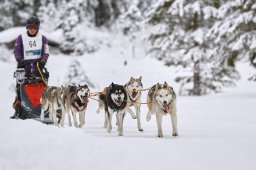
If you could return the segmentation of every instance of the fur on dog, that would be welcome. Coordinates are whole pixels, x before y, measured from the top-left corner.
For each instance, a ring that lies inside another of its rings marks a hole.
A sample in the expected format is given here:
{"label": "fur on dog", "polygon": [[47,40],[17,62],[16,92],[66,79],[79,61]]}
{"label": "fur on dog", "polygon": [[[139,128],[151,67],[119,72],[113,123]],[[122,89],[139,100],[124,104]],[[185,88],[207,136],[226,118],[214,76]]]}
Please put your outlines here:
{"label": "fur on dog", "polygon": [[128,105],[127,98],[127,94],[125,90],[124,86],[112,83],[110,86],[105,88],[103,92],[99,96],[99,107],[98,112],[100,109],[100,108],[104,107],[105,113],[105,120],[104,127],[108,128],[107,129],[107,131],[109,134],[112,130],[112,117],[114,113],[115,112],[116,112],[117,122],[119,134],[117,135],[122,136],[123,136],[123,122],[126,110],[127,110]]}
{"label": "fur on dog", "polygon": [[[141,109],[140,111],[141,104],[138,103],[141,103],[141,97],[142,93],[141,90],[143,89],[142,78],[143,77],[139,77],[138,79],[131,77],[130,79],[125,86],[124,86],[127,92],[129,107],[128,106],[127,111],[131,114],[132,118],[136,119],[137,117],[137,126],[139,131],[143,131],[143,128],[141,126],[141,115],[140,117]],[[130,107],[133,106],[135,107],[136,115],[135,114]]]}
{"label": "fur on dog", "polygon": [[[85,123],[85,114],[89,100],[90,94],[90,90],[87,85],[85,85],[79,86],[81,85],[75,86],[70,86],[70,85],[66,87],[64,96],[63,101],[63,103],[65,111],[63,114],[63,116],[61,121],[62,125],[66,117],[65,116],[67,113],[68,117],[69,126],[72,126],[71,116],[72,116],[75,128],[76,127],[77,127],[81,128]],[[79,121],[79,126],[77,120],[77,115],[78,113]],[[71,115],[70,113],[71,110]]]}
{"label": "fur on dog", "polygon": [[42,106],[41,107],[41,113],[40,117],[43,122],[44,118],[44,113],[48,108],[49,110],[49,118],[53,120],[54,123],[57,127],[58,123],[57,117],[61,117],[61,115],[57,116],[57,111],[60,107],[62,110],[64,109],[62,101],[63,101],[64,92],[64,88],[63,86],[59,87],[52,86],[48,86],[47,88],[46,86],[43,92],[41,97],[40,102]]}
{"label": "fur on dog", "polygon": [[147,103],[148,108],[147,121],[150,121],[151,117],[151,114],[156,114],[156,117],[158,129],[158,137],[163,137],[162,126],[162,118],[163,116],[168,114],[171,116],[172,126],[172,135],[174,136],[178,136],[177,125],[177,119],[176,100],[176,95],[172,87],[170,86],[165,82],[164,84],[159,84],[159,83],[155,85],[149,90],[147,98]]}

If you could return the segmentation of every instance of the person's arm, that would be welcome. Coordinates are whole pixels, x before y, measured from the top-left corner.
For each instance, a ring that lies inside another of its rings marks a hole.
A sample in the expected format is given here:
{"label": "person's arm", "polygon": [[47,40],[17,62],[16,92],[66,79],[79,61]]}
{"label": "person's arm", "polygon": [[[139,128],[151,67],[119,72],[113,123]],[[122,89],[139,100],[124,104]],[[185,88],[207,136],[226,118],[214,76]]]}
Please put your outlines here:
{"label": "person's arm", "polygon": [[47,38],[43,36],[43,40],[41,41],[43,41],[42,52],[41,58],[45,60],[46,62],[49,56],[49,49],[48,42]]}
{"label": "person's arm", "polygon": [[49,55],[49,49],[48,42],[47,38],[43,36],[42,40],[43,42],[42,49],[42,53],[41,58],[39,62],[40,67],[44,67],[48,59]]}
{"label": "person's arm", "polygon": [[16,59],[17,62],[21,62],[24,58],[23,54],[24,56],[23,50],[22,37],[20,34],[16,40],[14,50],[14,55]]}

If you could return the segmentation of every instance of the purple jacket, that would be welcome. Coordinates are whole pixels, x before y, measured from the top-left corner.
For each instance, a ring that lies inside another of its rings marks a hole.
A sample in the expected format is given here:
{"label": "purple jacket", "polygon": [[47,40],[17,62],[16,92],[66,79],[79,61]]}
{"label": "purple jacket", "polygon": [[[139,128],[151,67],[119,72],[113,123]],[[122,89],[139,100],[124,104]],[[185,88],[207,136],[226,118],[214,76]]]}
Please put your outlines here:
{"label": "purple jacket", "polygon": [[[35,75],[38,76],[39,76],[39,74],[37,68],[36,63],[42,59],[45,59],[47,62],[49,55],[45,50],[47,49],[43,48],[47,46],[48,49],[48,42],[47,38],[43,36],[42,39],[41,57],[42,58],[36,59],[26,60],[24,61],[25,65],[25,69],[26,73],[31,73],[31,70],[33,70]],[[22,35],[19,35],[17,39],[16,38],[16,42],[14,50],[14,54],[17,62],[23,61],[24,59],[24,50],[23,46]]]}

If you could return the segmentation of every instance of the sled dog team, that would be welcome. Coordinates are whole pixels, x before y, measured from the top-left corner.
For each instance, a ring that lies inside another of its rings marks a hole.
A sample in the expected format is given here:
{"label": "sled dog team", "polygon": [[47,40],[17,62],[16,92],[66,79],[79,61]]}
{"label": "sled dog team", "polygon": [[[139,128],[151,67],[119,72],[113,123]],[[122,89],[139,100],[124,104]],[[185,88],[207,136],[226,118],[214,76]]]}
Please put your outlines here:
{"label": "sled dog team", "polygon": [[[123,124],[125,113],[128,112],[133,119],[137,119],[137,126],[139,131],[143,131],[141,124],[141,97],[143,88],[142,77],[138,78],[138,79],[131,77],[127,84],[123,85],[120,85],[112,83],[101,92],[98,94],[99,98],[98,102],[99,106],[97,113],[104,108],[105,114],[104,126],[109,134],[112,130],[112,118],[115,112],[118,129],[118,135],[123,137]],[[42,94],[41,101],[42,106],[41,113],[41,120],[44,121],[44,112],[49,108],[49,116],[53,121],[56,126],[63,126],[67,114],[69,127],[72,126],[72,119],[75,127],[81,128],[85,123],[85,114],[90,95],[90,91],[87,85],[77,86],[58,87],[50,86],[45,88]],[[162,126],[162,117],[168,114],[171,116],[172,128],[172,136],[178,136],[177,126],[176,103],[176,96],[172,87],[165,82],[163,85],[158,83],[151,87],[148,92],[147,99],[148,112],[146,118],[149,122],[152,114],[156,114],[156,118],[158,130],[158,137],[163,137]],[[130,107],[134,106],[136,113],[134,113]]]}

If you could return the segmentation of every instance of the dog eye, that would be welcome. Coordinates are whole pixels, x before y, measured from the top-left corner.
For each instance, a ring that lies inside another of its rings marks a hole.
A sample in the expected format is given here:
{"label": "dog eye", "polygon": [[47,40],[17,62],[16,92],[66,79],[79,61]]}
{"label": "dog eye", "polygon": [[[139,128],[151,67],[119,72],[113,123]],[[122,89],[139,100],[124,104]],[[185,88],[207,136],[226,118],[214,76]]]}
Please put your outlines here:
{"label": "dog eye", "polygon": [[162,95],[159,96],[162,97]]}
{"label": "dog eye", "polygon": [[168,96],[168,94],[165,95]]}

